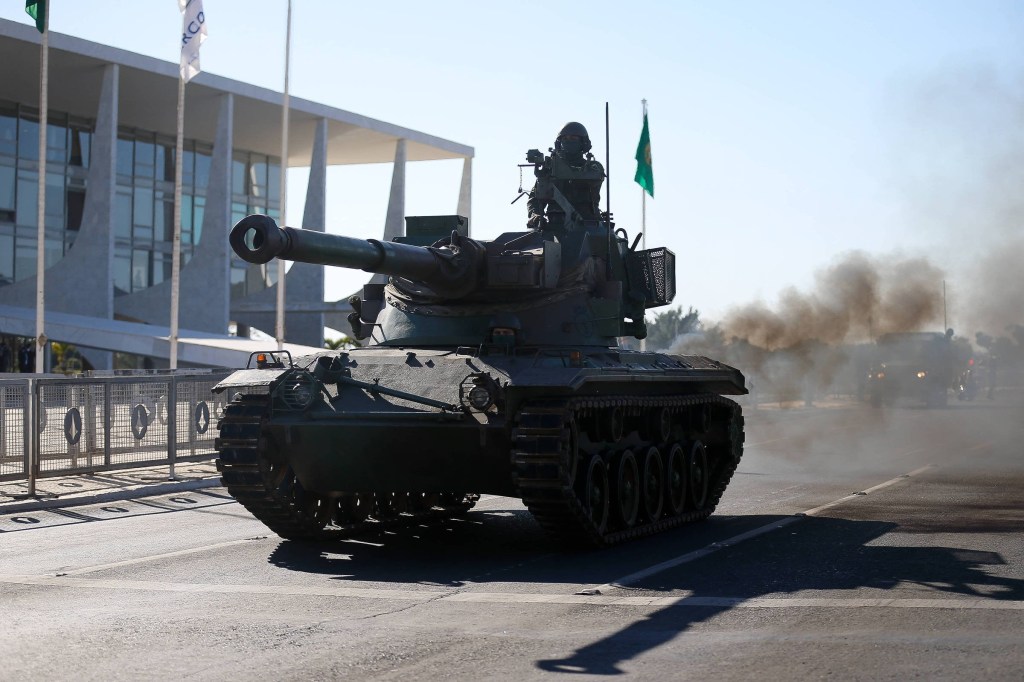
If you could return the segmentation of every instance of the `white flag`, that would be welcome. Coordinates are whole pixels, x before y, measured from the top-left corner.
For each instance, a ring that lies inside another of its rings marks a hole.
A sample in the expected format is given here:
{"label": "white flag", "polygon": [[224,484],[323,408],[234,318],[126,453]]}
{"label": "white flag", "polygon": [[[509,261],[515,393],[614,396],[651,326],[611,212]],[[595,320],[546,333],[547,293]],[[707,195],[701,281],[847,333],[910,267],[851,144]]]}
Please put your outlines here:
{"label": "white flag", "polygon": [[200,72],[200,47],[207,37],[207,32],[202,0],[178,0],[179,8],[183,16],[181,43],[180,76],[186,83]]}

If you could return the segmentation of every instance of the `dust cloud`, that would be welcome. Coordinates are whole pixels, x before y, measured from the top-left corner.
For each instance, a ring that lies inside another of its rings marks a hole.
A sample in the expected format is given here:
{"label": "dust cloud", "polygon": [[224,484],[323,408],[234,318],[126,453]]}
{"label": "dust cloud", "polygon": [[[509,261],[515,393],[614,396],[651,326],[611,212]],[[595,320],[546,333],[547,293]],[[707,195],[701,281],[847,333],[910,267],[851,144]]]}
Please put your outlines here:
{"label": "dust cloud", "polygon": [[[964,423],[974,423],[977,439],[989,439],[1000,452],[1019,453],[1020,424],[1024,423],[1024,145],[1024,74],[1007,79],[990,67],[974,65],[945,71],[896,88],[887,117],[892,125],[893,177],[886,180],[901,201],[908,233],[920,238],[919,254],[850,252],[842,254],[816,274],[811,290],[786,289],[773,305],[760,301],[738,305],[719,320],[704,320],[701,331],[676,337],[668,352],[706,355],[743,370],[752,394],[741,400],[749,409],[759,404],[771,408],[758,411],[759,430],[750,434],[751,445],[771,451],[777,464],[848,472],[901,463],[908,466],[930,462],[945,448],[959,459],[968,450]],[[786,416],[777,407],[796,407],[841,399],[866,399],[865,386],[874,358],[874,339],[891,332],[941,331],[946,323],[957,331],[954,343],[959,360],[980,359],[973,367],[982,391],[976,401],[959,403],[950,391],[951,413],[946,419],[927,418],[921,405],[903,405],[893,409],[841,411],[828,426],[808,414]],[[911,434],[904,453],[873,449],[872,436],[905,429]],[[998,386],[994,401],[984,394],[989,385]],[[979,451],[970,458],[976,465],[986,460]]]}
{"label": "dust cloud", "polygon": [[[1024,143],[1024,77],[1008,78],[985,65],[966,65],[896,85],[885,116],[891,121],[892,177],[887,179],[902,207],[909,235],[921,237],[920,255],[876,254],[859,251],[842,254],[817,273],[811,291],[785,290],[773,305],[760,301],[738,305],[719,320],[705,320],[701,333],[681,336],[670,345],[669,352],[705,354],[741,368],[755,389],[771,401],[812,400],[831,394],[863,397],[863,384],[871,364],[873,342],[883,333],[943,330],[947,323],[957,332],[958,357],[984,356],[1001,347],[1003,370],[1011,359],[1024,365],[1024,345],[1012,333],[1024,323]],[[977,342],[981,338],[996,339],[984,346]]]}

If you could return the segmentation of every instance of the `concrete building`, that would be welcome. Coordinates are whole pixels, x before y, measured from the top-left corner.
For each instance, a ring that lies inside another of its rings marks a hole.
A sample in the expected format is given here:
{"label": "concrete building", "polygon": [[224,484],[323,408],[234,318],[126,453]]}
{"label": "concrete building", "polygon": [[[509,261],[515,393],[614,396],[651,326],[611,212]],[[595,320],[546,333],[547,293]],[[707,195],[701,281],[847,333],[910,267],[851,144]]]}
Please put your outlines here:
{"label": "concrete building", "polygon": [[[77,344],[96,368],[110,368],[114,352],[136,353],[142,347],[159,367],[169,356],[168,335],[173,228],[174,164],[178,65],[69,36],[51,33],[46,176],[46,318],[60,321],[46,332],[49,339]],[[277,268],[245,264],[228,249],[229,226],[249,212],[279,216],[281,93],[203,72],[187,85],[183,184],[179,356],[183,364],[224,364],[225,349],[252,347],[228,335],[230,323],[273,331]],[[38,74],[40,36],[33,26],[0,19],[0,334],[35,335],[39,93]],[[464,159],[462,185],[452,190],[461,214],[469,217],[472,147],[292,96],[290,100],[288,167],[310,167],[302,228],[324,230],[328,165],[394,163],[384,234],[387,238],[404,233],[405,164],[421,160]],[[348,310],[346,302],[324,302],[324,267],[294,264],[285,278],[287,342],[321,348],[325,318],[333,328]],[[217,346],[219,356],[203,350]]]}

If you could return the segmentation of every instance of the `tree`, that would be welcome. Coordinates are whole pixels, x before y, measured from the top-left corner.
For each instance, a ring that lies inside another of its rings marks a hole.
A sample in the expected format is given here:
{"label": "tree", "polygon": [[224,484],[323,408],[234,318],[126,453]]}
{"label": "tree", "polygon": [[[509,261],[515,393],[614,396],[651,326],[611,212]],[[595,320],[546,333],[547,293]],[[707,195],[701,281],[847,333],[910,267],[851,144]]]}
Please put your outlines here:
{"label": "tree", "polygon": [[324,344],[325,348],[333,350],[345,349],[362,346],[358,341],[346,335],[343,335],[335,339],[325,339]]}
{"label": "tree", "polygon": [[673,344],[681,334],[692,333],[700,330],[702,325],[699,319],[699,312],[692,307],[688,307],[686,314],[680,307],[669,309],[663,312],[654,314],[653,318],[647,321],[648,336],[646,340],[648,349],[664,351],[670,350]]}

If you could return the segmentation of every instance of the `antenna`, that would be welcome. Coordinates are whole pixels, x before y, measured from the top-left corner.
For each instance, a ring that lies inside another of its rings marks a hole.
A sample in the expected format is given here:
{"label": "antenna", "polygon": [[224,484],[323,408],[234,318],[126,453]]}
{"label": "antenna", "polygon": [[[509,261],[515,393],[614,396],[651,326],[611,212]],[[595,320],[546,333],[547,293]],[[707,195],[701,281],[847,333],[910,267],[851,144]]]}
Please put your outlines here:
{"label": "antenna", "polygon": [[610,136],[609,113],[609,104],[606,100],[605,107],[606,156],[605,172],[606,174],[606,213],[608,254],[606,260],[609,278],[611,274],[612,229],[610,205]]}

